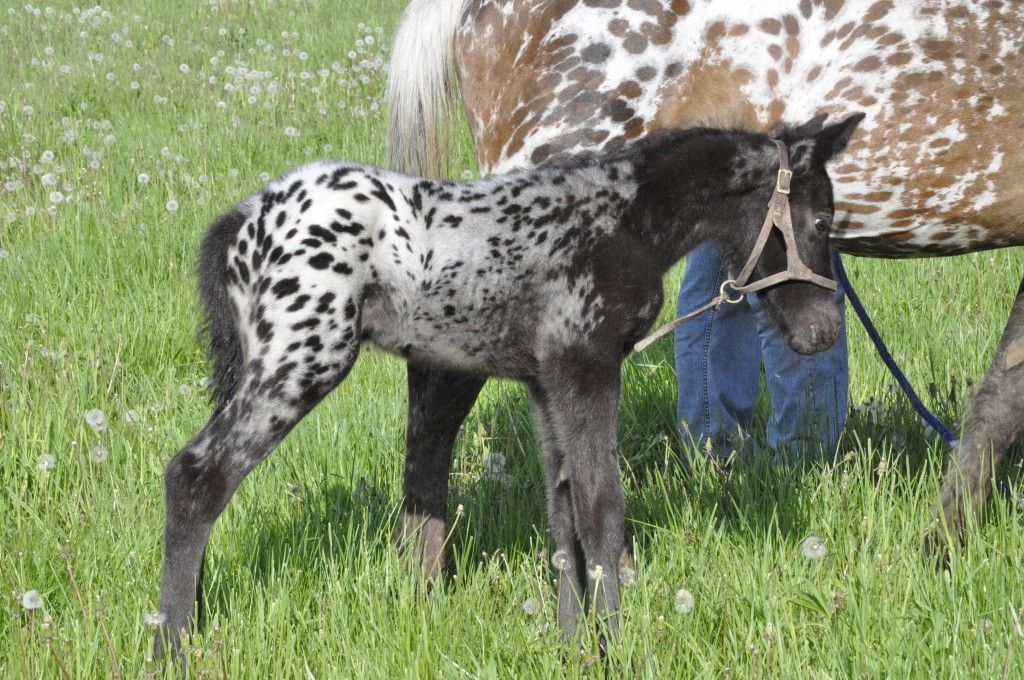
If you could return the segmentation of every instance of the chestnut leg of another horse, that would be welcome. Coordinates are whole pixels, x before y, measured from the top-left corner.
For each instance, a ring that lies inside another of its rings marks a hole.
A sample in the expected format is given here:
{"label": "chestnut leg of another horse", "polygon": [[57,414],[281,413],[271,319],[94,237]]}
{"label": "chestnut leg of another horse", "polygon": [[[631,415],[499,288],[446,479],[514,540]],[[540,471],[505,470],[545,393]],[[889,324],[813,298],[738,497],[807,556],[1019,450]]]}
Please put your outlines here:
{"label": "chestnut leg of another horse", "polygon": [[942,490],[939,523],[929,539],[932,543],[929,547],[942,552],[947,532],[962,541],[968,517],[976,518],[982,505],[989,496],[993,471],[1024,426],[1024,281],[1022,281],[1007,325],[992,364],[973,401],[956,458],[947,472]]}
{"label": "chestnut leg of another horse", "polygon": [[453,445],[459,429],[485,382],[481,377],[426,368],[408,363],[408,413],[406,458],[403,489],[403,505],[395,535],[401,547],[412,549],[423,567],[426,580],[430,581],[443,569],[447,495]]}

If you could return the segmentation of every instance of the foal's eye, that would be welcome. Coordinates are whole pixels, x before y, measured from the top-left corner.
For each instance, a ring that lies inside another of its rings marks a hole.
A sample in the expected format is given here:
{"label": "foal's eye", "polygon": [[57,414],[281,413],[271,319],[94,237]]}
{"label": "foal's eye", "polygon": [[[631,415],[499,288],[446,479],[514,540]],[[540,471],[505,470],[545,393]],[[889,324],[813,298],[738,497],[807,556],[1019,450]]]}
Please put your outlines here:
{"label": "foal's eye", "polygon": [[814,225],[817,231],[823,233],[828,233],[830,226],[830,221],[824,218],[816,218]]}

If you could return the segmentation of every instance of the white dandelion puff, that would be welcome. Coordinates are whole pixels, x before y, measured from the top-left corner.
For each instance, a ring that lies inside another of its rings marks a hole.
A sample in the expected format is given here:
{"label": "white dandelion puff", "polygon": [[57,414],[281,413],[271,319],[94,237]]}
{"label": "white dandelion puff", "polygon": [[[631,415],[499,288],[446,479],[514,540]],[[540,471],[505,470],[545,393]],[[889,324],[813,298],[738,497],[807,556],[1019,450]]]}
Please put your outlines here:
{"label": "white dandelion puff", "polygon": [[95,432],[102,432],[106,430],[107,426],[105,415],[101,409],[91,409],[85,413],[85,421]]}
{"label": "white dandelion puff", "polygon": [[568,567],[569,563],[568,553],[564,550],[559,549],[551,556],[551,562],[554,568],[561,571]]}
{"label": "white dandelion puff", "polygon": [[47,472],[56,466],[56,459],[52,454],[48,453],[38,457],[36,465],[38,469],[44,472]]}
{"label": "white dandelion puff", "polygon": [[535,598],[527,598],[523,604],[523,610],[526,615],[531,616],[535,615],[539,610],[539,604]]}
{"label": "white dandelion puff", "polygon": [[677,590],[674,597],[674,607],[677,613],[682,614],[688,614],[693,610],[695,602],[693,594],[687,590],[682,588]]}
{"label": "white dandelion puff", "polygon": [[166,622],[166,615],[161,612],[146,612],[144,615],[144,620],[146,625],[151,628],[156,628]]}
{"label": "white dandelion puff", "polygon": [[636,581],[636,570],[632,567],[628,565],[620,564],[619,573],[619,581],[622,586],[632,586]]}
{"label": "white dandelion puff", "polygon": [[186,384],[181,384],[178,389],[179,394],[183,396],[190,394],[191,390],[190,386]]}
{"label": "white dandelion puff", "polygon": [[137,183],[144,185],[148,184],[150,180],[150,176],[146,173],[139,173],[137,177]]}
{"label": "white dandelion puff", "polygon": [[816,560],[820,559],[826,555],[828,551],[822,539],[816,536],[809,536],[801,542],[800,551],[807,559]]}
{"label": "white dandelion puff", "polygon": [[189,65],[186,63],[182,63],[179,65],[179,69],[181,73],[186,74],[190,73],[191,69]]}
{"label": "white dandelion puff", "polygon": [[165,207],[168,212],[174,212],[178,210],[179,204],[177,200],[172,198],[167,201]]}
{"label": "white dandelion puff", "polygon": [[99,464],[105,462],[109,456],[109,452],[107,448],[102,446],[94,446],[90,452],[90,459],[95,463]]}
{"label": "white dandelion puff", "polygon": [[33,589],[26,592],[22,595],[21,602],[22,606],[27,610],[32,611],[42,608],[43,604],[43,598],[37,590]]}

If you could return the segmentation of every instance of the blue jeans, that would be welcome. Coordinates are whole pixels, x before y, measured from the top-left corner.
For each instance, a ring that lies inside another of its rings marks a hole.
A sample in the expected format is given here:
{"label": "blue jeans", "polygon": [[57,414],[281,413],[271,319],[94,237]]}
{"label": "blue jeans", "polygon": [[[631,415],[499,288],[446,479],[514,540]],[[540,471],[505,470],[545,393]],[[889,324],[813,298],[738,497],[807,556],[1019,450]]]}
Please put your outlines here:
{"label": "blue jeans", "polygon": [[[678,386],[678,422],[683,436],[702,449],[709,444],[715,455],[728,455],[733,448],[739,448],[750,432],[759,386],[760,370],[763,363],[772,412],[766,431],[768,445],[791,461],[800,451],[817,451],[833,456],[846,418],[848,389],[848,356],[842,290],[837,291],[842,321],[837,341],[829,350],[806,356],[793,351],[756,294],[749,294],[743,302],[706,311],[675,330],[675,358]],[[680,315],[700,306],[716,295],[727,273],[716,243],[706,241],[690,252],[676,307]]]}

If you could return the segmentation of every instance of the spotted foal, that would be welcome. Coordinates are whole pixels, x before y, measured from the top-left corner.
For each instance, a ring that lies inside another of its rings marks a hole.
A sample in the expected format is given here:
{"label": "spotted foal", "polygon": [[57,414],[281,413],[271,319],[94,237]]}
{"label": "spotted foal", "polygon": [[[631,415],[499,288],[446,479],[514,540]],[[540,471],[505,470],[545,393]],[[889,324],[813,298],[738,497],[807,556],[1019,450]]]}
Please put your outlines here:
{"label": "spotted foal", "polygon": [[830,274],[826,228],[833,211],[831,186],[823,164],[844,147],[862,115],[823,129],[819,119],[784,135],[794,174],[789,195],[794,236],[788,251],[761,228],[769,199],[775,200],[780,149],[762,134],[699,129],[659,133],[618,151],[581,158],[560,167],[498,176],[466,184],[415,178],[344,162],[312,164],[284,177],[222,216],[209,231],[201,248],[200,289],[207,313],[216,407],[213,416],[169,464],[166,473],[166,519],[161,611],[173,648],[191,621],[209,530],[245,476],[274,449],[290,429],[349,373],[363,340],[420,365],[523,381],[531,392],[542,440],[552,531],[560,559],[559,620],[565,635],[572,634],[585,596],[614,631],[619,601],[616,558],[623,543],[624,505],[616,458],[616,431],[621,362],[648,329],[662,306],[662,274],[688,250],[708,237],[719,241],[737,270],[754,248],[764,248],[752,273],[757,278],[793,268],[793,250],[808,268],[802,282],[787,282],[766,290],[767,303],[797,349],[810,352],[827,348],[835,339],[840,318],[832,292],[809,282]]}

